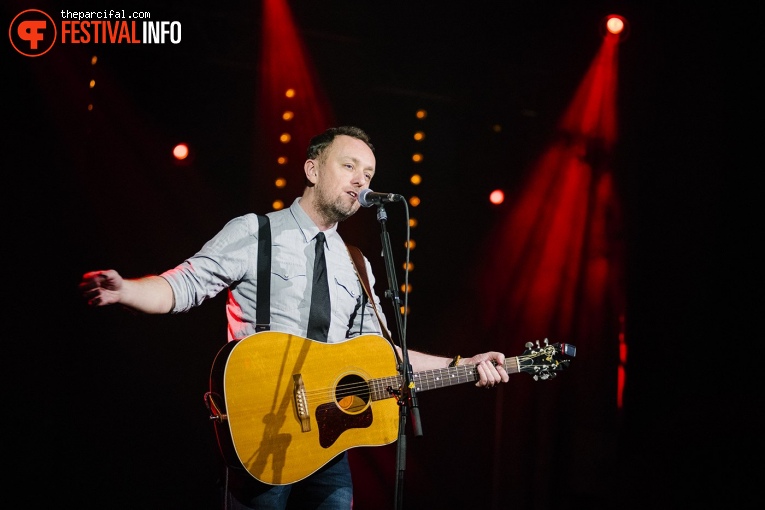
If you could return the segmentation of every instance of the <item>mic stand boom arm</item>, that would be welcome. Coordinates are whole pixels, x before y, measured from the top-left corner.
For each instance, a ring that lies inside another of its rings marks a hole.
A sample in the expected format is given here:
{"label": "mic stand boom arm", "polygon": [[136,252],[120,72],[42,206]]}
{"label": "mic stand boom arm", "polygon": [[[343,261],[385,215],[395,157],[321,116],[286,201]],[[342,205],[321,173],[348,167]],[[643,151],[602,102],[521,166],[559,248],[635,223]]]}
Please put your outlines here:
{"label": "mic stand boom arm", "polygon": [[400,311],[400,303],[390,240],[386,227],[387,214],[381,202],[378,208],[377,217],[382,229],[381,238],[388,282],[388,289],[384,294],[391,299],[397,322],[397,328],[402,356],[402,365],[399,369],[403,376],[403,383],[398,396],[398,403],[400,407],[397,458],[396,501],[396,508],[401,510],[403,498],[403,474],[405,470],[406,450],[406,424],[407,410],[411,413],[413,430],[416,437],[422,436],[422,431],[412,369],[405,340],[406,336],[402,323],[402,315]]}

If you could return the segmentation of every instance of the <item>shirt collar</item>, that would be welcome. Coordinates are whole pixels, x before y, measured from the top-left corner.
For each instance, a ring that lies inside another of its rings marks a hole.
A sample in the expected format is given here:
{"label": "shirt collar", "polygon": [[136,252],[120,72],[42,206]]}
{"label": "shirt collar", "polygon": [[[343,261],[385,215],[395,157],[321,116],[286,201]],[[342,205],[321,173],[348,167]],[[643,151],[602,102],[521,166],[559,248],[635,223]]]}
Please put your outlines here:
{"label": "shirt collar", "polygon": [[[320,230],[299,204],[301,197],[297,197],[290,206],[290,211],[303,234],[305,242],[307,243],[311,242]],[[336,222],[332,227],[324,231],[327,247],[331,247],[333,238],[335,240],[339,239],[339,235],[337,231],[338,224]]]}

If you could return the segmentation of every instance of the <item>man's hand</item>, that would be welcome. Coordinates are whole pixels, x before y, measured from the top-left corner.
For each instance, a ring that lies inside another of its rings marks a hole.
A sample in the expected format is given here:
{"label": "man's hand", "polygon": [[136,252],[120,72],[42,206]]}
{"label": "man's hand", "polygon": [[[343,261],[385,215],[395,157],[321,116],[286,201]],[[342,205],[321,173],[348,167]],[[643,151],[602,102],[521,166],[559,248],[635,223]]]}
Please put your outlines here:
{"label": "man's hand", "polygon": [[470,358],[463,359],[459,364],[472,364],[476,366],[480,378],[476,384],[477,387],[491,388],[500,383],[507,383],[509,380],[509,376],[504,367],[505,357],[503,353],[492,351],[478,354]]}
{"label": "man's hand", "polygon": [[85,273],[79,285],[80,291],[90,306],[102,306],[114,304],[120,302],[120,292],[124,284],[124,280],[120,274],[114,270],[101,270]]}

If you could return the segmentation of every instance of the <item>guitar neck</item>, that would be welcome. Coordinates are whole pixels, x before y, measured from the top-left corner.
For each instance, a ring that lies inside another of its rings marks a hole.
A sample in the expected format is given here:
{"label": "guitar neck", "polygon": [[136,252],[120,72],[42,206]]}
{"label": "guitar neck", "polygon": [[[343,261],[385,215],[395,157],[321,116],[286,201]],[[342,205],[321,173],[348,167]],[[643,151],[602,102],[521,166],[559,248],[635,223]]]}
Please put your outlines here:
{"label": "guitar neck", "polygon": [[[476,365],[461,365],[461,366],[430,370],[414,373],[412,378],[415,385],[415,390],[419,392],[437,388],[442,388],[465,383],[478,381],[480,377],[478,373]],[[393,397],[392,391],[401,388],[403,384],[403,376],[400,375],[369,380],[369,386],[373,401]],[[508,374],[519,373],[518,357],[506,358],[504,366]]]}

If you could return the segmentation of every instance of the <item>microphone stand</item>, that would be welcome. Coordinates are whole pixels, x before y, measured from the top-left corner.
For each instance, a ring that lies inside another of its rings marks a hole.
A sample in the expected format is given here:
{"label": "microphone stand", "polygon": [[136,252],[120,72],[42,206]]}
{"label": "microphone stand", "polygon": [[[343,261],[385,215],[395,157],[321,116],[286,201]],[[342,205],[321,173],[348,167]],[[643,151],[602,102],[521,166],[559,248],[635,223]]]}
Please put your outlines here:
{"label": "microphone stand", "polygon": [[386,227],[387,214],[381,202],[378,207],[377,217],[382,229],[381,237],[383,249],[383,254],[388,281],[388,289],[384,294],[391,299],[397,322],[397,327],[402,355],[400,370],[403,382],[397,397],[400,410],[399,415],[399,428],[397,446],[397,476],[395,484],[395,509],[403,509],[403,478],[406,462],[406,426],[407,412],[411,413],[413,430],[416,437],[422,436],[422,431],[412,370],[408,354],[400,310],[400,303],[390,240]]}

